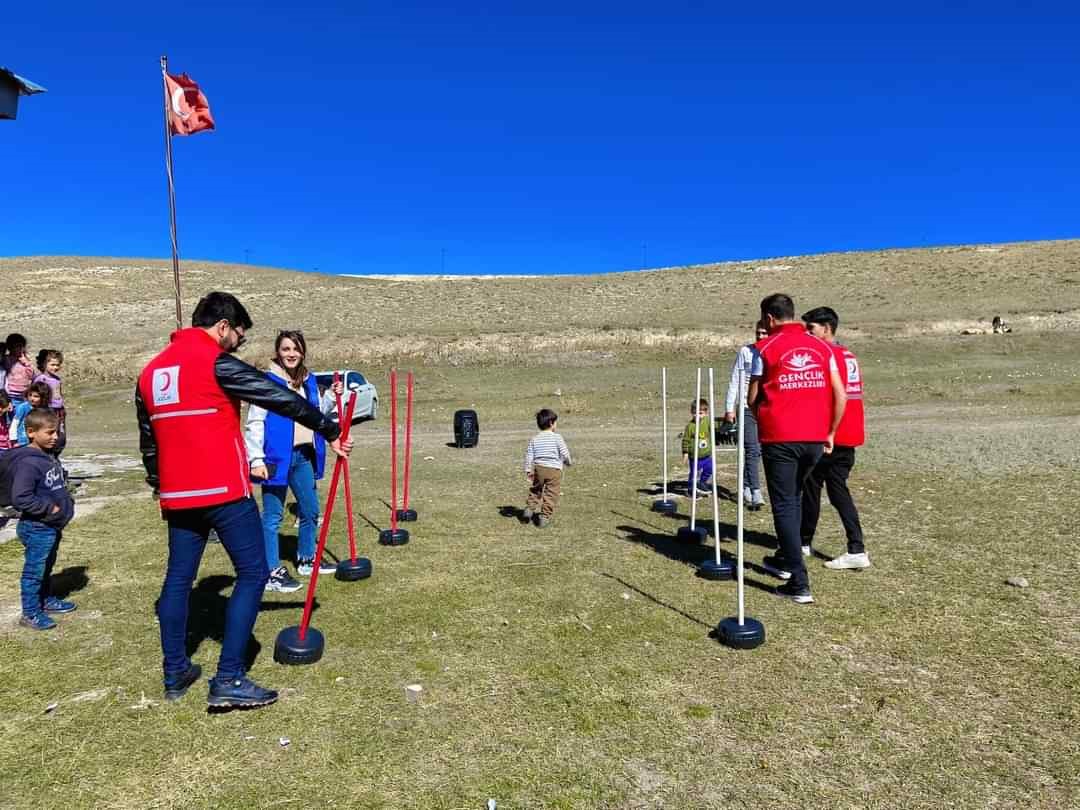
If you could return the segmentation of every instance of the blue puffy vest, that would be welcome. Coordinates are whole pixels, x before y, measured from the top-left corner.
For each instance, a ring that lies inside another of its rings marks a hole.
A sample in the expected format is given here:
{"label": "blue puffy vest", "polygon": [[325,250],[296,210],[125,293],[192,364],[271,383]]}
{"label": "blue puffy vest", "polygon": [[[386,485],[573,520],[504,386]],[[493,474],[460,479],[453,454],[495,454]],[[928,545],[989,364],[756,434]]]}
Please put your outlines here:
{"label": "blue puffy vest", "polygon": [[[285,486],[288,482],[288,476],[293,450],[294,422],[290,419],[267,411],[264,428],[264,443],[265,462],[270,465],[277,465],[273,476],[263,483],[270,485]],[[321,479],[324,473],[326,450],[325,441],[321,435],[314,433],[315,464],[315,480]],[[309,374],[303,383],[307,401],[316,408],[320,406],[318,389],[313,375]],[[267,377],[274,382],[287,388],[286,380],[268,372]]]}

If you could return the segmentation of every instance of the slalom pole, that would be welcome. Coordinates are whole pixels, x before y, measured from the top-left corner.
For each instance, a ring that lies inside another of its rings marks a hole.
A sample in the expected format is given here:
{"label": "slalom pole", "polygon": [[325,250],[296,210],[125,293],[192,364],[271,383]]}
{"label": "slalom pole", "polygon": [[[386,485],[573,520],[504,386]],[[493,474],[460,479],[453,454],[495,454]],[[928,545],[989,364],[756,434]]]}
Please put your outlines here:
{"label": "slalom pole", "polygon": [[391,403],[390,407],[391,431],[391,489],[390,528],[380,531],[379,538],[379,543],[385,545],[403,545],[409,541],[409,531],[398,528],[397,489],[397,376],[396,369],[391,369],[390,374]]}
{"label": "slalom pole", "polygon": [[734,573],[730,561],[724,559],[720,546],[719,514],[717,452],[715,430],[715,398],[714,369],[709,367],[709,397],[711,441],[712,483],[713,534],[715,546],[715,559],[704,561],[699,568],[698,573],[702,578],[713,580],[722,580],[731,579]]}
{"label": "slalom pole", "polygon": [[410,371],[407,375],[407,381],[405,441],[405,449],[403,487],[403,502],[402,509],[396,511],[397,521],[415,521],[417,517],[417,512],[409,507],[410,486],[411,478],[411,459],[412,455],[411,442],[413,415],[414,385],[414,374]]}
{"label": "slalom pole", "polygon": [[[350,558],[339,562],[334,575],[340,581],[357,581],[371,576],[372,568],[370,559],[357,556],[355,533],[355,521],[351,493],[351,473],[348,456],[339,456],[342,465],[344,484],[345,503],[350,554]],[[339,423],[344,425],[341,439],[348,439],[351,435],[352,419],[358,397],[354,394],[351,398],[345,412],[341,413],[341,398],[337,396]]]}
{"label": "slalom pole", "polygon": [[738,649],[753,649],[764,643],[766,639],[765,627],[760,621],[745,616],[744,549],[744,505],[742,495],[742,488],[744,481],[745,448],[746,388],[746,370],[740,367],[738,374],[739,391],[737,440],[738,444],[738,466],[737,480],[739,489],[737,495],[737,616],[723,619],[713,631],[712,635],[723,644]]}
{"label": "slalom pole", "polygon": [[668,496],[668,427],[666,395],[667,391],[667,382],[666,367],[661,368],[662,438],[662,500],[652,503],[652,510],[665,515],[674,515],[677,510],[677,505]]}
{"label": "slalom pole", "polygon": [[688,491],[691,501],[691,513],[689,526],[680,528],[677,536],[682,540],[703,543],[707,535],[707,530],[696,527],[697,497],[697,468],[699,457],[700,417],[700,410],[698,404],[701,398],[701,367],[697,368],[696,395],[693,405],[695,430],[692,462],[688,482],[689,482]]}
{"label": "slalom pole", "polygon": [[[344,484],[347,515],[347,530],[350,549],[350,559],[355,565],[356,559],[356,551],[350,480],[350,474],[347,457],[344,463],[344,473],[345,479]],[[347,438],[351,428],[351,418],[346,417],[343,407],[340,393],[335,392],[336,407],[342,439]],[[341,382],[341,376],[339,371],[334,371],[333,382],[335,386]],[[350,400],[350,410],[352,409],[355,396]]]}

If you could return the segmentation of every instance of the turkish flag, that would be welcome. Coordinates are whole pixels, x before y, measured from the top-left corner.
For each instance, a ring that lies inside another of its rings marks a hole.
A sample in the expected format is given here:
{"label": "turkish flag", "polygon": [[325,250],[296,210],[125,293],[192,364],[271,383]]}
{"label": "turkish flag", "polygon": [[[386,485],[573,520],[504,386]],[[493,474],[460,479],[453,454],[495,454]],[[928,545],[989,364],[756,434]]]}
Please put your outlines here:
{"label": "turkish flag", "polygon": [[186,135],[205,130],[213,130],[215,126],[206,97],[195,82],[185,73],[175,76],[165,73],[166,108],[168,112],[171,135]]}

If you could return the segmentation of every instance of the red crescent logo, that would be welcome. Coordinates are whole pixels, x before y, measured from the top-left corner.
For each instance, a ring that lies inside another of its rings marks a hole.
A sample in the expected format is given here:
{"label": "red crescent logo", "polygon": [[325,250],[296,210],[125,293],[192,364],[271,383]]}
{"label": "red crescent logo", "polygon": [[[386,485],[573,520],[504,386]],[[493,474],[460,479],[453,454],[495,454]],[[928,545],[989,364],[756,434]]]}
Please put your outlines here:
{"label": "red crescent logo", "polygon": [[167,371],[162,373],[163,384],[160,389],[163,392],[167,390],[171,387],[172,380],[171,379],[171,373]]}

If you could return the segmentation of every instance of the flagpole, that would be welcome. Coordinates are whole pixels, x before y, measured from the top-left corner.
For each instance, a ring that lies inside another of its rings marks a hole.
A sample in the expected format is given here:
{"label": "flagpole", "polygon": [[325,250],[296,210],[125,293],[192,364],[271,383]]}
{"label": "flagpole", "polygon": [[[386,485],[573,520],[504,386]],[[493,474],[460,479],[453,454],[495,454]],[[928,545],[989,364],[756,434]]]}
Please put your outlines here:
{"label": "flagpole", "polygon": [[176,215],[170,118],[168,104],[169,94],[166,80],[167,68],[167,57],[164,55],[159,58],[162,72],[165,150],[170,212],[170,228],[176,312],[176,327],[179,331],[182,327],[182,312]]}

